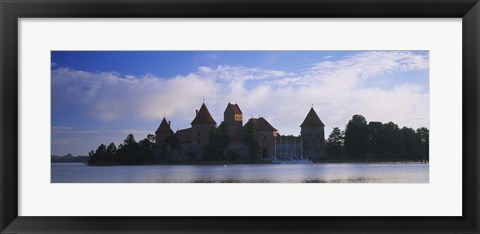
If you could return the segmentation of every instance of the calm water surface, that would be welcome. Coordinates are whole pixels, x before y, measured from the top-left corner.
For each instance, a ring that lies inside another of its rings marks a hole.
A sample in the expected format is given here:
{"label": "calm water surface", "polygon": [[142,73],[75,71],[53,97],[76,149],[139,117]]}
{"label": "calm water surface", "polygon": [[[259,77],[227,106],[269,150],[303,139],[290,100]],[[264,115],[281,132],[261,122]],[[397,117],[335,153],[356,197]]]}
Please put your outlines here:
{"label": "calm water surface", "polygon": [[79,163],[51,163],[51,183],[58,183],[429,183],[429,164],[397,164],[393,163],[371,164],[350,164],[346,163],[338,164],[271,164],[249,165],[207,165],[160,165],[138,166],[89,166]]}

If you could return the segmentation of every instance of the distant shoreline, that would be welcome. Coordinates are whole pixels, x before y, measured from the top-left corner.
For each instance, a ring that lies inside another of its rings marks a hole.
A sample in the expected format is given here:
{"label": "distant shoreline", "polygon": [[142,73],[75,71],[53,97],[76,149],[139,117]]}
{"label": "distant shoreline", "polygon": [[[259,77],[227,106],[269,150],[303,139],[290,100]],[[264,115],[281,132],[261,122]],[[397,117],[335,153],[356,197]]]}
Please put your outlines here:
{"label": "distant shoreline", "polygon": [[[271,160],[260,160],[256,161],[237,161],[233,162],[211,161],[192,161],[164,162],[155,163],[139,164],[127,164],[105,163],[101,163],[89,164],[85,162],[51,162],[54,163],[83,163],[89,166],[130,166],[169,165],[225,165],[245,165],[252,164],[250,165],[267,164],[272,164]],[[333,159],[325,159],[323,160],[318,160],[313,164],[340,164],[344,163],[355,164],[382,164],[380,163],[389,164],[429,164],[429,161],[409,160],[390,160],[356,159],[347,159],[343,160]]]}

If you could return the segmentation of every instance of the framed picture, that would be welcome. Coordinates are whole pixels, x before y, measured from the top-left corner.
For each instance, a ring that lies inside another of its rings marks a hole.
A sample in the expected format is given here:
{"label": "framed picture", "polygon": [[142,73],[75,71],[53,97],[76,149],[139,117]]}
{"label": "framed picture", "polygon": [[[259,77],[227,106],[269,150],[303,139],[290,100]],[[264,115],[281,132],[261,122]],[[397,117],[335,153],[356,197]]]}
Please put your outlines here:
{"label": "framed picture", "polygon": [[56,232],[140,233],[151,232],[429,232],[478,233],[478,106],[479,6],[476,0],[455,2],[447,1],[269,1],[265,2],[169,1],[41,1],[1,1],[1,89],[1,233]]}

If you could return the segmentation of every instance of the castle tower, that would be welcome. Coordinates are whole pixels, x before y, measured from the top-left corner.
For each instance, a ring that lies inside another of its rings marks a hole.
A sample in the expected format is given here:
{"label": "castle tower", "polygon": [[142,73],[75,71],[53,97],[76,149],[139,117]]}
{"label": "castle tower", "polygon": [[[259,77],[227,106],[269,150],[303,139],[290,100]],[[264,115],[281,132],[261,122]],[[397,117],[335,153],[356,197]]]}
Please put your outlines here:
{"label": "castle tower", "polygon": [[196,111],[196,115],[194,119],[191,123],[192,129],[191,131],[192,135],[192,140],[191,144],[194,149],[195,153],[195,159],[201,159],[203,155],[203,146],[208,143],[210,129],[216,127],[216,123],[206,106],[204,102],[200,109]]}
{"label": "castle tower", "polygon": [[224,122],[227,126],[229,133],[230,136],[237,136],[239,135],[243,125],[243,116],[242,112],[239,107],[238,104],[234,104],[228,103],[228,104],[224,112]]}
{"label": "castle tower", "polygon": [[324,125],[313,108],[313,106],[308,113],[305,119],[301,125],[301,135],[303,143],[303,157],[310,159],[317,159],[326,157],[325,138],[324,129]]}
{"label": "castle tower", "polygon": [[170,122],[167,123],[166,119],[164,117],[159,127],[158,128],[155,132],[155,142],[157,146],[161,146],[165,145],[166,141],[166,139],[174,134],[170,126]]}
{"label": "castle tower", "polygon": [[262,158],[271,157],[275,157],[275,140],[278,134],[278,130],[271,125],[267,120],[262,117],[257,118],[250,118],[247,122],[244,127],[245,131],[249,128],[250,125],[255,124],[256,128],[258,132],[258,140],[260,147],[261,152],[260,153]]}

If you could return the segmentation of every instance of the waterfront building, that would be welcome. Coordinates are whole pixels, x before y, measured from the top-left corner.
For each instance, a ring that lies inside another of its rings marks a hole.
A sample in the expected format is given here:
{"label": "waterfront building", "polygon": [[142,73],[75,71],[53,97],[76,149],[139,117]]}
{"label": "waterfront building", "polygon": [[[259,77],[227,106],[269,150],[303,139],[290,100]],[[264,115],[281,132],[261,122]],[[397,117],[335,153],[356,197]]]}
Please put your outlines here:
{"label": "waterfront building", "polygon": [[223,121],[226,125],[229,133],[232,139],[230,140],[236,141],[241,140],[242,136],[243,118],[243,114],[238,104],[232,104],[229,102],[224,112],[224,121]]}
{"label": "waterfront building", "polygon": [[308,113],[302,124],[300,125],[301,129],[301,134],[303,145],[303,156],[310,159],[317,159],[326,157],[325,137],[324,130],[324,125],[313,108],[313,106]]}
{"label": "waterfront building", "polygon": [[279,135],[275,140],[275,158],[280,160],[303,159],[303,149],[302,140],[301,136],[286,135]]}
{"label": "waterfront building", "polygon": [[[326,156],[324,133],[324,125],[312,107],[301,125],[301,135],[297,136],[280,136],[277,129],[263,117],[255,118],[250,118],[243,126],[243,114],[238,104],[228,103],[224,113],[224,118],[222,123],[226,126],[230,142],[227,151],[232,152],[244,158],[248,157],[248,148],[245,143],[246,130],[254,123],[257,132],[261,158],[298,159],[306,158],[315,160]],[[181,161],[182,160],[200,160],[204,158],[204,148],[208,143],[211,129],[217,128],[216,122],[210,113],[204,102],[199,110],[195,110],[195,115],[190,128],[177,130],[174,134],[170,127],[170,122],[164,118],[156,132],[156,144],[158,148],[155,152],[157,158]],[[167,138],[171,141],[169,146],[167,146]],[[173,141],[177,145],[171,145]]]}
{"label": "waterfront building", "polygon": [[154,155],[154,161],[158,161],[165,160],[167,156],[168,140],[174,133],[170,126],[170,121],[167,122],[166,118],[164,117],[161,123],[158,128],[155,132],[155,138],[156,148]]}
{"label": "waterfront building", "polygon": [[258,132],[258,141],[260,145],[260,153],[262,158],[273,157],[275,153],[275,139],[277,136],[278,130],[273,127],[265,118],[261,117],[257,118],[250,118],[248,122],[246,123],[244,127],[245,131],[247,130],[250,125],[255,124]]}

